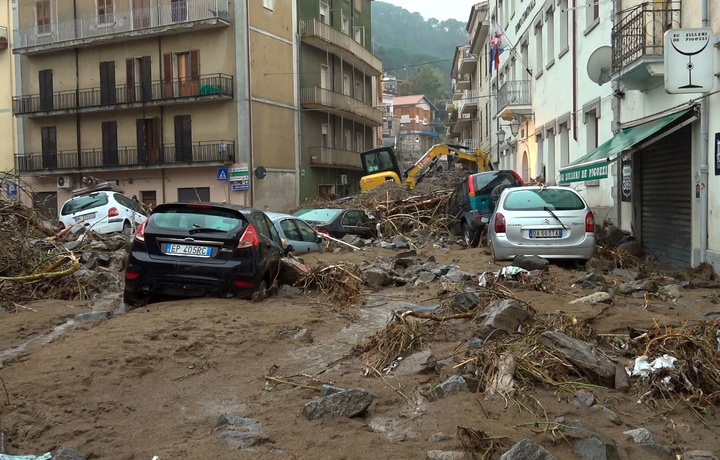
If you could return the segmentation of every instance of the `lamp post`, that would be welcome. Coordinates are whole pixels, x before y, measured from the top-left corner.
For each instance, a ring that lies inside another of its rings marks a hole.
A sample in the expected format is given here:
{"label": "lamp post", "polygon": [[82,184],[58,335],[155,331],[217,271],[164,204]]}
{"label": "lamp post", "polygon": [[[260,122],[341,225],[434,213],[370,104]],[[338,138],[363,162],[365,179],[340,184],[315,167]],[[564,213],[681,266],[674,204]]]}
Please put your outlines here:
{"label": "lamp post", "polygon": [[509,124],[511,132],[514,138],[515,137],[517,136],[519,132],[520,124],[518,120],[517,119],[513,119],[511,123]]}
{"label": "lamp post", "polygon": [[505,140],[505,138],[506,134],[504,130],[500,128],[496,133],[498,141],[498,144],[502,144]]}

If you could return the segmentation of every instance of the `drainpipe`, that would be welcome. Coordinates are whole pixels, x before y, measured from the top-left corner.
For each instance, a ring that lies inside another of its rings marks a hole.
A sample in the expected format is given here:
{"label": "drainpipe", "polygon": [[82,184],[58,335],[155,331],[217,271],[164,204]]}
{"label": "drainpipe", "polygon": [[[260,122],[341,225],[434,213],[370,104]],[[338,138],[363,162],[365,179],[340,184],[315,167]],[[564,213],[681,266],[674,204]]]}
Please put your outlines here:
{"label": "drainpipe", "polygon": [[[75,56],[76,78],[75,104],[76,112],[76,133],[77,155],[78,166],[82,167],[81,146],[82,141],[81,130],[81,116],[79,108],[80,106],[79,89],[79,49],[75,48],[74,52]],[[73,0],[73,23],[76,24],[77,18],[77,7],[76,0]]]}
{"label": "drainpipe", "polygon": [[573,18],[572,29],[572,56],[573,78],[572,88],[573,94],[572,122],[573,128],[573,139],[577,142],[578,137],[577,118],[578,88],[577,50],[577,17],[578,13],[577,6],[577,0],[573,0],[572,3]]}
{"label": "drainpipe", "polygon": [[[247,159],[250,188],[249,193],[245,192],[245,204],[249,206],[254,206],[254,198],[255,182],[253,173],[254,155],[253,101],[252,86],[252,73],[251,58],[250,35],[250,0],[246,0],[246,13],[245,17],[246,35],[247,81],[248,95],[248,124],[249,130],[248,134],[249,148]],[[248,204],[248,194],[250,199]]]}
{"label": "drainpipe", "polygon": [[[700,191],[700,228],[699,263],[706,262],[707,258],[708,234],[708,188],[709,152],[709,118],[708,103],[709,93],[703,93],[700,105],[700,181],[706,187]],[[702,0],[702,27],[709,27],[709,0]]]}
{"label": "drainpipe", "polygon": [[[615,194],[614,198],[615,202],[615,225],[622,229],[622,177],[621,162],[616,160],[615,164],[617,173],[615,179]],[[621,103],[619,97],[611,97],[611,108],[613,115],[613,119],[612,128],[613,136],[620,131],[621,121]],[[613,24],[616,25],[615,21],[620,19],[619,14],[622,8],[621,0],[613,0]],[[615,79],[611,81],[611,88],[614,94],[619,91],[621,86],[619,80]]]}

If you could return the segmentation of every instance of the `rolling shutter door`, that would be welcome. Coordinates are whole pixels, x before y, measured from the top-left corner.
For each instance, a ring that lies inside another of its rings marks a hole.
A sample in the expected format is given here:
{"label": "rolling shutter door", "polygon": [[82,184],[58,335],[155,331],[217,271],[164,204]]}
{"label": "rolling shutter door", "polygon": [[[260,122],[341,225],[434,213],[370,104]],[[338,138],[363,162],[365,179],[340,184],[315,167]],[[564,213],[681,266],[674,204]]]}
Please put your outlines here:
{"label": "rolling shutter door", "polygon": [[692,248],[692,210],[691,153],[691,127],[687,126],[640,151],[640,198],[641,214],[640,237],[643,247],[658,259],[683,268],[690,267]]}

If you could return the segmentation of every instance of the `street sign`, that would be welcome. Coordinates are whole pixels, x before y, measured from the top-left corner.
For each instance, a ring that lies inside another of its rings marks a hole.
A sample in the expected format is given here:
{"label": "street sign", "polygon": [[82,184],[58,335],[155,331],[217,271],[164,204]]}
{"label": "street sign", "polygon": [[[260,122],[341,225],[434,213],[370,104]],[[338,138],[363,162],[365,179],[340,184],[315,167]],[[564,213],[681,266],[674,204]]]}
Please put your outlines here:
{"label": "street sign", "polygon": [[18,192],[18,187],[17,185],[12,183],[8,183],[7,185],[6,183],[6,191],[9,197],[15,198],[18,197],[19,191]]}
{"label": "street sign", "polygon": [[217,173],[217,180],[223,182],[227,182],[229,179],[229,169],[227,168],[218,168]]}
{"label": "street sign", "polygon": [[229,179],[231,182],[240,181],[244,181],[249,179],[249,167],[236,167],[234,168],[229,168]]}
{"label": "street sign", "polygon": [[714,35],[711,28],[695,28],[691,29],[671,29],[664,33],[664,80],[666,92],[671,94],[692,93],[702,93],[712,91],[714,83],[714,47],[713,43]]}
{"label": "street sign", "polygon": [[238,191],[249,190],[249,184],[238,182],[231,182],[230,185],[230,189],[233,191]]}

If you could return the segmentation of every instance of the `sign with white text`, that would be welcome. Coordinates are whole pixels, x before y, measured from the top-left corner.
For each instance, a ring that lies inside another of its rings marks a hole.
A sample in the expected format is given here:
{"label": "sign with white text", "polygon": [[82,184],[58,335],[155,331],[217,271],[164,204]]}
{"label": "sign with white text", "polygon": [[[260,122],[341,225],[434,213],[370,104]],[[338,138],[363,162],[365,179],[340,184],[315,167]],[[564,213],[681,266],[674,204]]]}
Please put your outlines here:
{"label": "sign with white text", "polygon": [[664,79],[666,92],[673,94],[688,93],[700,93],[709,92],[713,89],[714,81],[714,35],[711,28],[695,28],[693,29],[671,29],[664,33]]}

